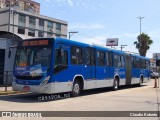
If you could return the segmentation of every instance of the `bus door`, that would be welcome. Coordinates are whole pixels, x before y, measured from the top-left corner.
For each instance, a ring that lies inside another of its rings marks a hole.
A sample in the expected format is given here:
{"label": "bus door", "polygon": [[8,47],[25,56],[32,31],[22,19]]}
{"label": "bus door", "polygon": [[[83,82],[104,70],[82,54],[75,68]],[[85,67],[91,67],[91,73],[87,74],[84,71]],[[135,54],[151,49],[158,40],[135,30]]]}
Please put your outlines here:
{"label": "bus door", "polygon": [[96,65],[95,56],[95,49],[90,47],[88,48],[86,48],[85,51],[85,55],[86,61],[85,59],[86,63],[85,61],[86,65],[85,63],[86,75],[86,79],[91,80],[95,80],[96,78],[96,70],[95,63]]}
{"label": "bus door", "polygon": [[0,49],[0,85],[3,84],[3,80],[4,66],[5,54],[5,50],[4,49]]}
{"label": "bus door", "polygon": [[126,55],[126,85],[131,85],[132,71],[132,67],[131,62],[132,64],[131,60],[131,56],[130,55]]}
{"label": "bus door", "polygon": [[106,65],[107,63],[106,70],[106,79],[110,80],[114,78],[114,74],[113,61],[113,52],[106,52]]}
{"label": "bus door", "polygon": [[69,52],[69,46],[62,44],[64,45],[58,44],[55,45],[54,54],[54,76],[56,81],[63,82],[67,82],[65,81],[69,80],[70,73],[69,75],[68,70]]}
{"label": "bus door", "polygon": [[90,47],[86,48],[85,49],[85,55],[84,53],[85,57],[84,55],[85,61],[85,66],[84,70],[85,74],[86,86],[87,89],[91,89],[96,88],[96,83],[95,85],[96,80],[95,82],[96,78],[96,70],[95,63],[96,65],[95,58],[95,49]]}

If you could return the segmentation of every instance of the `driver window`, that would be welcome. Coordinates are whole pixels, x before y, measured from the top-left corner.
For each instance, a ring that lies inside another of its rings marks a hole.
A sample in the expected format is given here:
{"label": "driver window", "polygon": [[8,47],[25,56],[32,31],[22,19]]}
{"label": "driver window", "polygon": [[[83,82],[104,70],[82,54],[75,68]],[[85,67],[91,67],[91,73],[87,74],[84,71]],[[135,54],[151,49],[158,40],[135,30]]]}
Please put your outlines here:
{"label": "driver window", "polygon": [[66,50],[60,49],[56,49],[55,54],[55,66],[58,65],[68,65],[68,52]]}

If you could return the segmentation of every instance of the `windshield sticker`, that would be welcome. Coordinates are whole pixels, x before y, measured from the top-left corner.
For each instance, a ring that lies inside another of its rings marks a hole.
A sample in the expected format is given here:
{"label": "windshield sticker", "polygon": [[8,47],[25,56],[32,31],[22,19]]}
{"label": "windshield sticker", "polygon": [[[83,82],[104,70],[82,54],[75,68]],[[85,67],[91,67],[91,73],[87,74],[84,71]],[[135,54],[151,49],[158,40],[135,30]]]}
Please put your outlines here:
{"label": "windshield sticker", "polygon": [[41,64],[34,66],[30,68],[30,75],[33,76],[38,76],[42,75],[42,69]]}

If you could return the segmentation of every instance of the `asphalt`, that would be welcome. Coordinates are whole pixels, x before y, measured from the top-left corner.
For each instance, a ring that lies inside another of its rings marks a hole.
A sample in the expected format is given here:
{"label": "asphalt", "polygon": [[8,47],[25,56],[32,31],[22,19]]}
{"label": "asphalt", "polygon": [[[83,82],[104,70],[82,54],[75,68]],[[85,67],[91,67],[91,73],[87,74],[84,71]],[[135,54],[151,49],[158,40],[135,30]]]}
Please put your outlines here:
{"label": "asphalt", "polygon": [[[150,82],[142,84],[145,85],[152,87],[153,86],[154,88],[155,84],[155,80],[153,79],[151,79]],[[0,92],[4,92],[5,91],[5,87],[1,87],[0,85]],[[12,91],[12,86],[8,86],[10,87],[7,87],[7,91]],[[157,86],[159,86],[160,86],[160,78],[157,80]],[[159,85],[158,85],[158,84],[159,84]]]}
{"label": "asphalt", "polygon": [[[157,111],[157,106],[159,102],[160,104],[160,99],[157,102],[157,96],[160,98],[160,88],[154,88],[154,82],[153,78],[150,82],[146,83],[143,84],[142,87],[132,86],[125,87],[121,87],[118,91],[113,91],[110,89],[100,89],[84,91],[79,97],[71,98],[67,98],[56,100],[56,99],[51,100],[41,99],[44,98],[48,97],[49,99],[50,95],[41,94],[35,94],[29,93],[10,95],[1,95],[0,98],[0,111],[30,111],[28,112],[37,111],[90,111]],[[154,117],[122,117],[87,117],[89,118],[83,117],[58,117],[60,118],[54,117],[50,117],[48,118],[26,118],[28,120],[28,119],[33,120],[31,119],[38,120],[49,120],[47,119],[54,120],[87,120],[159,120],[158,118]],[[15,117],[16,118],[2,118],[2,120],[21,120],[21,119],[25,120],[25,118]]]}

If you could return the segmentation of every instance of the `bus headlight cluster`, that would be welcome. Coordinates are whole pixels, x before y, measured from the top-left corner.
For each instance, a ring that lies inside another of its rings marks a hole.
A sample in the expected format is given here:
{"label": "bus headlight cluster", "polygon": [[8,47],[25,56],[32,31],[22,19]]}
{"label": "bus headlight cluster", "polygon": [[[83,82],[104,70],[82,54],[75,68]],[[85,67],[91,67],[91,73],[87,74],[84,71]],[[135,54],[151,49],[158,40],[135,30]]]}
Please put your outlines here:
{"label": "bus headlight cluster", "polygon": [[47,77],[42,81],[40,85],[44,85],[47,84],[48,80],[49,82],[50,76]]}

